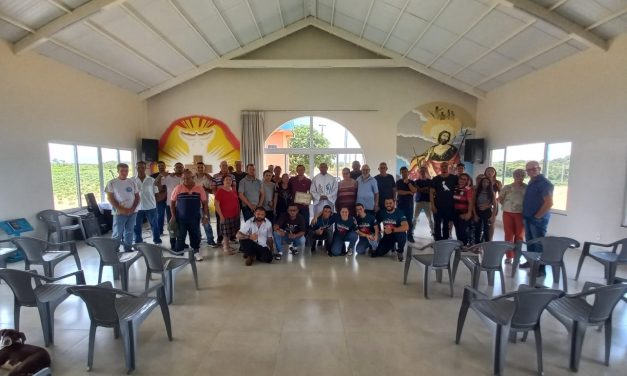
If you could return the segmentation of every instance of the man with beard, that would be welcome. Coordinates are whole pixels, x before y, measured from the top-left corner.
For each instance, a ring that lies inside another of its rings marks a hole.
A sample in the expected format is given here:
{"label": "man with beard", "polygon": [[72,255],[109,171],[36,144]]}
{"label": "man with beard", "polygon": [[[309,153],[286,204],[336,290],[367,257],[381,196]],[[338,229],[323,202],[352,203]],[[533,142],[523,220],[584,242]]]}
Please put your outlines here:
{"label": "man with beard", "polygon": [[372,215],[367,213],[362,203],[357,203],[356,208],[357,234],[359,238],[356,248],[356,252],[360,255],[365,254],[369,250],[376,249],[378,245],[379,233],[379,227],[375,217]]}
{"label": "man with beard", "polygon": [[[406,218],[402,212],[395,207],[394,199],[386,199],[384,203],[386,209],[381,211],[380,217],[383,228],[383,235],[375,251],[371,255],[371,257],[380,257],[385,255],[394,249],[397,253],[398,262],[404,261],[403,251],[407,240],[407,231],[410,229]],[[395,244],[398,244],[398,248],[395,249]]]}
{"label": "man with beard", "polygon": [[254,216],[245,222],[238,232],[237,237],[240,241],[240,249],[244,254],[245,264],[250,267],[256,260],[267,263],[271,263],[273,258],[273,250],[272,225],[270,221],[265,218],[265,209],[262,207],[257,207],[254,212]]}
{"label": "man with beard", "polygon": [[299,254],[298,247],[305,245],[305,239],[306,223],[304,218],[299,212],[298,207],[294,204],[289,205],[287,213],[283,213],[274,226],[274,231],[273,236],[276,246],[276,250],[275,259],[280,260],[282,256],[282,246],[283,240],[289,244],[289,251],[294,255]]}

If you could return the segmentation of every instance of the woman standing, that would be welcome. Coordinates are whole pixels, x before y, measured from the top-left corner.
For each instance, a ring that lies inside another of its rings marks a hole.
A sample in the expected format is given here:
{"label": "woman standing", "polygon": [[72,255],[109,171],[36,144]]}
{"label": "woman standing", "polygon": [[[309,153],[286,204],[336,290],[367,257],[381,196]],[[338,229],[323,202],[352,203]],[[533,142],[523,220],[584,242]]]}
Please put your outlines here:
{"label": "woman standing", "polygon": [[[513,243],[524,240],[524,228],[522,211],[523,201],[527,186],[523,181],[525,177],[525,170],[521,169],[516,169],[513,173],[514,182],[503,187],[501,191],[498,199],[503,207],[503,224],[505,235],[505,241]],[[506,263],[511,263],[515,252],[512,250],[506,253]]]}
{"label": "woman standing", "polygon": [[227,254],[231,255],[237,253],[229,244],[229,239],[235,236],[240,227],[240,212],[238,195],[233,188],[233,180],[230,175],[226,175],[223,179],[224,184],[219,187],[215,195],[215,208],[220,220],[220,228],[223,238],[223,251]]}
{"label": "woman standing", "polygon": [[490,227],[491,223],[494,223],[495,215],[496,213],[495,208],[497,204],[495,194],[492,188],[492,183],[488,177],[485,177],[478,181],[475,198],[475,221],[477,222],[475,230],[475,243],[487,242],[491,240]]}
{"label": "woman standing", "polygon": [[342,176],[343,180],[340,181],[338,185],[338,192],[336,202],[336,212],[339,213],[341,208],[346,207],[349,211],[349,215],[354,218],[356,214],[355,209],[357,194],[357,182],[349,176],[351,172],[349,168],[344,168],[342,171]]}
{"label": "woman standing", "polygon": [[266,170],[263,174],[263,178],[262,187],[264,194],[263,206],[266,212],[265,218],[266,218],[272,223],[274,223],[274,209],[273,205],[276,186],[275,182],[272,181],[273,176],[271,170]]}
{"label": "woman standing", "polygon": [[469,234],[470,225],[473,217],[474,207],[474,196],[472,187],[469,183],[470,179],[469,175],[465,173],[461,173],[458,177],[458,184],[455,188],[453,197],[454,201],[455,216],[454,223],[457,240],[461,241],[464,245],[469,245],[471,238]]}
{"label": "woman standing", "polygon": [[[498,202],[499,196],[503,185],[502,182],[496,179],[497,173],[495,167],[487,167],[484,172],[485,176],[490,179],[491,185],[497,201]],[[489,231],[490,240],[493,236],[495,225],[495,221],[492,221]],[[494,216],[498,215],[498,204],[494,207]]]}
{"label": "woman standing", "polygon": [[279,219],[283,213],[287,213],[287,209],[289,205],[293,200],[293,197],[289,188],[289,175],[286,173],[282,175],[281,180],[276,186],[275,190],[273,208],[275,218]]}

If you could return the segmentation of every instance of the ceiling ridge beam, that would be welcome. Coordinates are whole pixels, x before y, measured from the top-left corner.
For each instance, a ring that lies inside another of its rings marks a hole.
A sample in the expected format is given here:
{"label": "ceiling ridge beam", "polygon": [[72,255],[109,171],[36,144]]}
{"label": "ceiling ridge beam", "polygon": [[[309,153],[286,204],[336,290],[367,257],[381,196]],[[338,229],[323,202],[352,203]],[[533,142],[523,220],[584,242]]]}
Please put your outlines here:
{"label": "ceiling ridge beam", "polygon": [[602,19],[594,23],[587,27],[586,26],[586,30],[592,30],[621,16],[625,14],[627,14],[627,7],[626,7],[620,11]]}
{"label": "ceiling ridge beam", "polygon": [[280,3],[280,0],[276,0],[277,8],[280,17],[282,28],[284,28],[286,27],[283,15],[282,10]]}
{"label": "ceiling ridge beam", "polygon": [[390,50],[383,48],[379,45],[363,39],[345,30],[334,27],[327,23],[317,20],[312,20],[311,24],[319,29],[372,52],[379,54],[395,61],[399,66],[408,68],[458,90],[478,98],[485,98],[485,93],[462,81],[449,76],[403,56]]}
{"label": "ceiling ridge beam", "polygon": [[211,43],[209,39],[203,34],[199,28],[184,12],[177,3],[173,0],[166,0],[179,16],[198,37],[204,42],[211,52],[211,53],[217,57],[221,57],[217,51]]}
{"label": "ceiling ridge beam", "polygon": [[257,20],[252,9],[251,5],[249,0],[245,0],[245,2],[249,11],[251,17],[255,25],[256,29],[258,32],[259,38],[263,38],[263,35],[260,28]]}
{"label": "ceiling ridge beam", "polygon": [[570,0],[559,0],[559,1],[550,7],[549,8],[550,11],[553,11],[563,5]]}
{"label": "ceiling ridge beam", "polygon": [[598,48],[606,52],[608,48],[607,41],[597,36],[569,19],[554,12],[535,3],[530,0],[499,0],[501,4],[519,9],[534,17],[549,23],[566,32],[570,37],[578,40],[592,47]]}
{"label": "ceiling ridge beam", "polygon": [[434,58],[426,67],[431,67],[434,63],[454,46],[463,38],[486,17],[496,8],[499,4],[498,0],[497,0],[477,19],[470,25],[451,43]]}
{"label": "ceiling ridge beam", "polygon": [[454,73],[449,76],[454,77],[482,59],[486,56],[494,51],[518,35],[528,28],[535,24],[537,21],[535,18],[522,26],[509,35],[494,46],[487,50],[476,58],[465,65]]}
{"label": "ceiling ridge beam", "polygon": [[489,81],[502,75],[510,71],[547,52],[571,40],[570,36],[567,37],[556,42],[537,52],[532,54],[521,60],[516,62],[509,66],[482,80],[472,87],[478,87]]}
{"label": "ceiling ridge beam", "polygon": [[19,54],[23,53],[32,49],[38,45],[44,42],[60,31],[97,13],[105,9],[122,4],[125,0],[92,0],[78,7],[71,12],[61,16],[55,19],[38,29],[33,33],[16,42],[13,47],[14,53]]}
{"label": "ceiling ridge beam", "polygon": [[193,66],[197,66],[191,58],[177,46],[140,15],[126,5],[121,3],[120,7],[133,19],[147,30],[154,35],[177,54],[187,60],[189,64]]}
{"label": "ceiling ridge beam", "polygon": [[31,33],[35,33],[36,31],[35,29],[28,26],[20,21],[14,19],[2,13],[0,13],[0,20],[2,20],[18,28]]}
{"label": "ceiling ridge beam", "polygon": [[336,0],[333,0],[332,6],[331,17],[331,24],[333,27],[334,23],[335,14],[336,6]]}
{"label": "ceiling ridge beam", "polygon": [[232,30],[230,26],[229,26],[221,12],[217,6],[214,0],[210,0],[209,2],[223,24],[237,44],[239,48],[243,48],[241,43]]}
{"label": "ceiling ridge beam", "polygon": [[362,28],[360,33],[359,38],[363,38],[363,35],[365,31],[366,26],[370,16],[372,9],[374,5],[375,0],[371,0],[371,2],[367,12],[367,14],[364,20]]}
{"label": "ceiling ridge beam", "polygon": [[405,11],[409,4],[410,0],[406,0],[405,4],[404,5],[400,11],[398,16],[395,21],[393,25],[382,44],[381,47],[385,47],[388,41],[395,29],[397,25]]}
{"label": "ceiling ridge beam", "polygon": [[388,58],[380,59],[256,59],[226,60],[219,63],[216,68],[251,69],[260,69],[258,68],[273,69],[277,68],[310,69],[343,68],[393,68],[404,67],[396,61]]}
{"label": "ceiling ridge beam", "polygon": [[273,42],[290,35],[311,25],[313,23],[309,17],[289,25],[285,28],[276,31],[267,35],[262,39],[258,39],[241,48],[222,55],[219,59],[215,59],[183,73],[173,78],[152,87],[140,93],[139,95],[141,99],[147,99],[180,84],[192,79],[216,68],[223,62],[242,56],[267,45]]}
{"label": "ceiling ridge beam", "polygon": [[446,1],[440,8],[436,14],[429,22],[425,28],[414,41],[405,52],[405,53],[401,56],[406,57],[420,41],[433,24],[435,22],[448,6],[451,2],[451,0],[446,0]]}

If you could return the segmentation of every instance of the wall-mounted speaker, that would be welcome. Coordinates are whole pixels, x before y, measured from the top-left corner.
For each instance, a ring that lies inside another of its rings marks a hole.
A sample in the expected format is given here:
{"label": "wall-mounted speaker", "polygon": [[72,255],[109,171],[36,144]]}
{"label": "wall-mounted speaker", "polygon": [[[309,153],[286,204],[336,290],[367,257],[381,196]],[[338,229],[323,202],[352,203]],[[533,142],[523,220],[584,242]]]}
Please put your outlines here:
{"label": "wall-mounted speaker", "polygon": [[155,139],[141,139],[141,150],[142,160],[149,162],[156,162],[158,159],[158,147],[159,141]]}
{"label": "wall-mounted speaker", "polygon": [[485,156],[485,139],[465,139],[464,154],[464,161],[474,163],[483,163]]}

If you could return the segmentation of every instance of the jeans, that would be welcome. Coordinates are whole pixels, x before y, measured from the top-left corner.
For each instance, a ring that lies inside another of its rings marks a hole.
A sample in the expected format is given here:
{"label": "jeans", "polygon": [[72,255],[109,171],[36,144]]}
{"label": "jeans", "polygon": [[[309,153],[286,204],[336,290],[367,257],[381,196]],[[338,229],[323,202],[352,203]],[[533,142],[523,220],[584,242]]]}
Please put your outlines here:
{"label": "jeans", "polygon": [[215,242],[214,239],[213,230],[209,221],[207,223],[202,225],[204,229],[208,245],[209,244]]}
{"label": "jeans", "polygon": [[454,211],[451,209],[444,209],[436,208],[438,212],[434,214],[435,229],[434,232],[434,237],[435,241],[449,239],[450,235],[449,230],[449,222],[454,221]]}
{"label": "jeans", "polygon": [[394,232],[390,234],[384,234],[379,243],[375,251],[371,255],[371,257],[380,257],[385,255],[389,252],[395,249],[395,243],[399,244],[397,249],[396,247],[396,253],[403,253],[407,238],[407,234],[404,232]]}
{"label": "jeans", "polygon": [[477,216],[479,217],[479,221],[476,225],[475,230],[475,243],[478,244],[482,242],[487,242],[491,240],[490,235],[490,226],[492,214],[492,209],[487,209],[483,210],[477,210]]}
{"label": "jeans", "polygon": [[[533,216],[525,216],[524,219],[526,242],[527,241],[537,238],[546,236],[548,226],[549,218],[548,216],[538,219]],[[527,251],[532,252],[542,252],[542,248],[540,244],[533,244],[527,246]]]}
{"label": "jeans", "polygon": [[135,243],[143,243],[142,233],[143,221],[145,217],[150,225],[152,231],[153,241],[154,244],[159,244],[162,242],[160,237],[161,233],[159,230],[157,220],[157,209],[142,210],[139,210],[137,213],[135,225],[134,229],[135,235]]}
{"label": "jeans", "polygon": [[117,214],[113,216],[113,229],[112,238],[116,239],[122,242],[126,251],[130,251],[132,249],[133,239],[134,225],[135,227],[137,213],[134,213],[130,215],[121,215]]}
{"label": "jeans", "polygon": [[291,243],[295,247],[297,247],[305,245],[305,236],[301,236],[296,238],[290,239],[287,232],[285,236],[281,236],[281,234],[275,231],[273,234],[273,238],[275,242],[276,250],[277,253],[282,254],[282,244],[284,240],[287,243]]}
{"label": "jeans", "polygon": [[187,219],[177,218],[177,227],[176,250],[181,253],[185,247],[185,240],[188,234],[189,234],[191,248],[194,250],[194,253],[198,252],[200,245],[200,239],[201,235],[200,230],[200,218],[196,217]]}
{"label": "jeans", "polygon": [[432,234],[434,230],[434,225],[429,201],[419,201],[415,203],[415,207],[413,216],[414,222],[412,225],[414,227],[419,221],[420,212],[424,211],[426,217],[427,217]]}
{"label": "jeans", "polygon": [[378,240],[370,240],[365,237],[360,236],[358,241],[356,245],[356,250],[357,254],[365,254],[369,248],[374,249],[372,250],[377,249],[378,245]]}
{"label": "jeans", "polygon": [[468,245],[470,240],[469,232],[470,226],[472,219],[468,220],[461,219],[461,214],[457,213],[454,222],[457,240],[461,241],[464,245]]}
{"label": "jeans", "polygon": [[240,242],[240,250],[247,256],[251,256],[255,257],[258,261],[267,263],[271,263],[273,259],[272,251],[268,247],[264,247],[259,244],[255,241],[248,239],[241,239]]}
{"label": "jeans", "polygon": [[166,200],[158,202],[157,203],[156,212],[157,216],[157,220],[156,220],[158,227],[159,234],[163,234],[165,217],[167,205]]}
{"label": "jeans", "polygon": [[346,241],[350,242],[349,243],[349,249],[354,249],[357,241],[358,237],[357,233],[353,231],[348,232],[343,235],[340,234],[336,231],[333,235],[331,249],[331,255],[338,256],[342,254],[342,250]]}
{"label": "jeans", "polygon": [[407,207],[401,206],[397,208],[405,215],[409,228],[407,232],[407,235],[408,239],[413,239],[413,225],[412,227],[414,210],[413,205]]}

